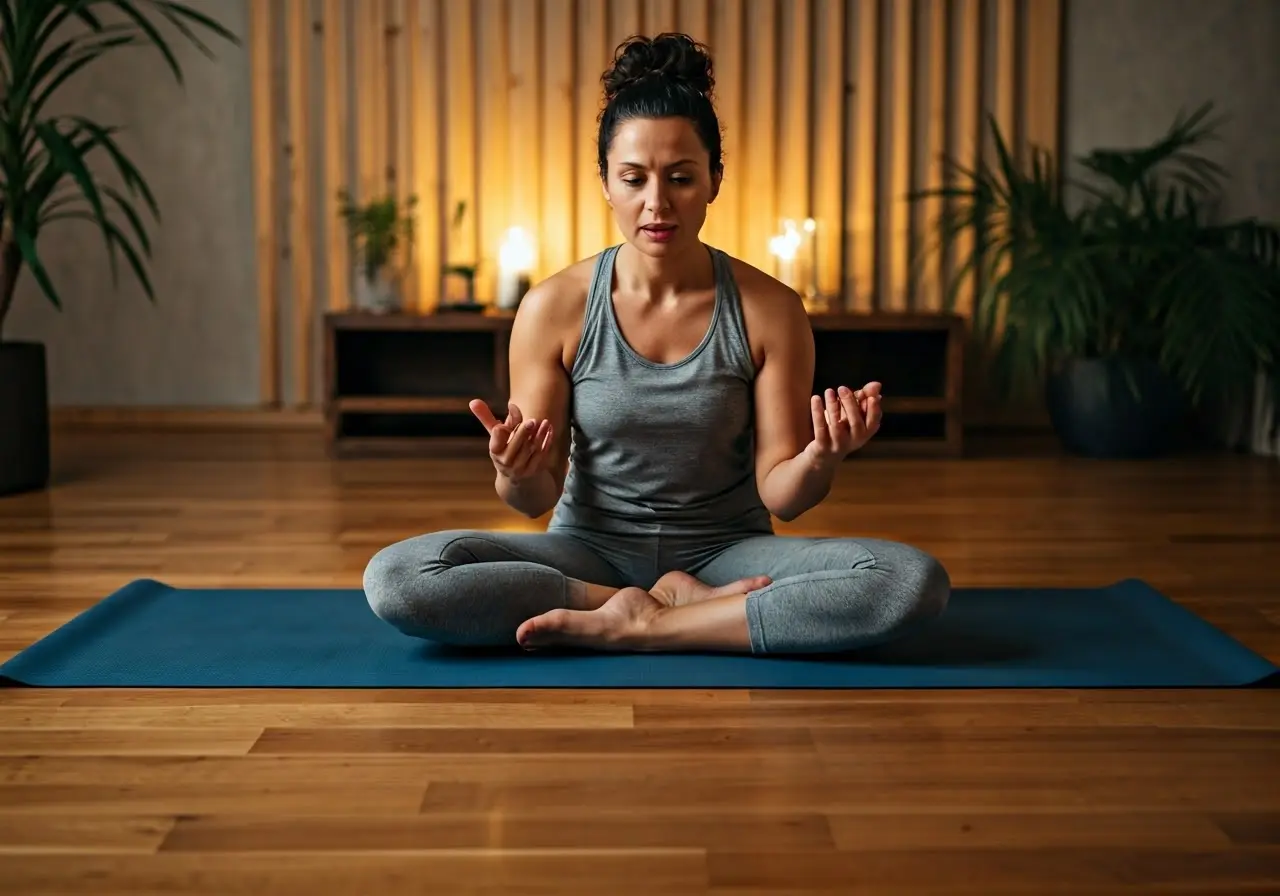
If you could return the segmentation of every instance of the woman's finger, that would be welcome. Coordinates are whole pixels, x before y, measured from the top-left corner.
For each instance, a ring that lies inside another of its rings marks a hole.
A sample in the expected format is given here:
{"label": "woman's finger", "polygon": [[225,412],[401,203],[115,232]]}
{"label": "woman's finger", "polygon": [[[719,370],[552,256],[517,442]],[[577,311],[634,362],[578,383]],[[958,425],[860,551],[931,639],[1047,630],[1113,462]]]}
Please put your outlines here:
{"label": "woman's finger", "polygon": [[857,398],[853,392],[843,385],[840,389],[840,403],[851,431],[855,431],[862,419],[862,415]]}
{"label": "woman's finger", "polygon": [[504,423],[498,423],[490,431],[490,437],[489,450],[490,454],[496,458],[501,457],[506,450],[510,441],[512,433],[509,426]]}
{"label": "woman's finger", "polygon": [[525,467],[527,472],[532,472],[545,468],[550,455],[551,435],[551,421],[545,420],[538,423],[532,430],[525,449],[522,453],[521,462]]}
{"label": "woman's finger", "polygon": [[874,396],[868,399],[868,409],[866,417],[866,428],[868,433],[874,433],[879,427],[882,416],[881,403],[878,396]]}
{"label": "woman's finger", "polygon": [[825,392],[827,421],[832,432],[832,436],[836,437],[838,433],[838,428],[841,422],[841,406],[836,394],[835,390],[828,388]]}
{"label": "woman's finger", "polygon": [[515,465],[529,439],[531,427],[530,421],[526,421],[517,427],[508,443],[507,449],[504,453],[504,462],[511,466]]}
{"label": "woman's finger", "polygon": [[813,395],[810,400],[815,442],[822,448],[826,448],[830,442],[830,433],[822,401],[819,396]]}
{"label": "woman's finger", "polygon": [[535,471],[545,466],[545,461],[548,454],[548,435],[550,428],[550,422],[545,420],[536,424],[531,431],[525,450],[522,454],[521,461],[526,467],[529,472]]}

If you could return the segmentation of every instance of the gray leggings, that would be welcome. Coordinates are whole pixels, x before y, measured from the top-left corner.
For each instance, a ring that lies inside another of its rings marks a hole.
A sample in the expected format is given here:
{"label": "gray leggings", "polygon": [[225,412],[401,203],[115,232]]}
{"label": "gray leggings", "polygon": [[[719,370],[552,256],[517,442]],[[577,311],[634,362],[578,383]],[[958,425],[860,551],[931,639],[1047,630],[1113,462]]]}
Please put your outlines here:
{"label": "gray leggings", "polygon": [[413,537],[380,550],[370,561],[364,575],[364,591],[374,614],[406,634],[455,645],[515,645],[515,630],[527,619],[568,605],[567,578],[612,587],[648,587],[663,574],[677,568],[714,587],[748,576],[770,576],[771,584],[748,594],[746,606],[752,653],[813,653],[845,651],[884,642],[942,613],[950,595],[950,578],[938,560],[908,545],[883,540],[759,535],[700,541],[643,535],[619,536],[559,529],[537,533],[449,530]]}

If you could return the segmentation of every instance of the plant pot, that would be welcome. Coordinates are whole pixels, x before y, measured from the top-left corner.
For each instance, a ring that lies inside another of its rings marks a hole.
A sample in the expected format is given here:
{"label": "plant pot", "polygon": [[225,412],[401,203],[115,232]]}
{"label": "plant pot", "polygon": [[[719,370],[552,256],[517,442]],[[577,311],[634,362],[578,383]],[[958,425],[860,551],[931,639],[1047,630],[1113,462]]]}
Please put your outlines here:
{"label": "plant pot", "polygon": [[356,272],[356,285],[355,304],[357,309],[380,314],[386,314],[400,310],[401,304],[396,284],[384,268],[378,269],[371,278],[361,265]]}
{"label": "plant pot", "polygon": [[29,342],[0,342],[0,496],[44,488],[50,481],[50,431],[45,348],[42,344]]}
{"label": "plant pot", "polygon": [[1187,434],[1188,402],[1177,382],[1154,363],[1145,359],[1113,358],[1096,358],[1068,360],[1051,372],[1046,383],[1047,409],[1054,428],[1065,449],[1074,454],[1097,458],[1148,458],[1168,453],[1183,444]]}

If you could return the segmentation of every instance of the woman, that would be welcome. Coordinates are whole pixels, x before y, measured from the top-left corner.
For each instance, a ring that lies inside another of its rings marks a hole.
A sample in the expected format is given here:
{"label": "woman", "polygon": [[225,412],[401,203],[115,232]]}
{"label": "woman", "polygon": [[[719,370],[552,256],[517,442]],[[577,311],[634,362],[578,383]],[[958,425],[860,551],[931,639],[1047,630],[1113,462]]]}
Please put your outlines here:
{"label": "woman", "polygon": [[470,406],[487,431],[500,499],[532,519],[555,510],[545,533],[448,530],[408,539],[376,553],[365,572],[364,588],[374,613],[406,634],[461,645],[565,646],[634,651],[831,652],[882,642],[942,612],[950,592],[949,576],[935,559],[907,545],[868,539],[775,536],[770,515],[792,521],[825,497],[841,460],[873,436],[882,420],[880,383],[813,396],[814,350],[811,326],[796,293],[760,271],[701,242],[698,234],[723,177],[719,124],[711,101],[712,63],[703,48],[684,35],[666,34],[623,44],[603,79],[606,103],[599,122],[598,163],[603,193],[627,241],[557,273],[528,292],[513,323],[510,346],[511,401],[502,421],[480,400]]}

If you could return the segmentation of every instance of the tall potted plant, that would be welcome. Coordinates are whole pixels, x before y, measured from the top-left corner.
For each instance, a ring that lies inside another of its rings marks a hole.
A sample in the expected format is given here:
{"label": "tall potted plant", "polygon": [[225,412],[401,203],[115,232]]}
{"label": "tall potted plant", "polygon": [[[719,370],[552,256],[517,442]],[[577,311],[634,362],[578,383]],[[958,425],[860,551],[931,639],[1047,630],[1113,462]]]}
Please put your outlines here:
{"label": "tall potted plant", "polygon": [[[166,23],[208,55],[196,32],[201,29],[238,44],[237,38],[217,22],[182,3],[169,0],[0,0],[0,495],[44,487],[48,480],[50,443],[46,357],[43,344],[5,339],[4,327],[23,270],[28,270],[43,297],[61,310],[62,300],[53,278],[40,259],[40,239],[46,228],[59,222],[86,221],[99,229],[108,249],[114,279],[122,258],[154,301],[144,259],[149,258],[151,246],[142,214],[159,221],[159,208],[142,174],[116,141],[117,128],[77,114],[53,114],[48,107],[57,90],[115,50],[136,46],[157,49],[180,84],[183,79],[181,66],[160,29]],[[98,160],[111,167],[123,189],[108,184],[93,169]]]}
{"label": "tall potted plant", "polygon": [[911,194],[913,198],[942,197],[946,203],[925,252],[950,250],[963,232],[972,236],[972,249],[961,257],[946,292],[950,308],[965,277],[976,274],[978,284],[972,320],[975,338],[992,349],[997,385],[1005,397],[1041,389],[1054,428],[1067,450],[1094,457],[1155,456],[1181,441],[1194,414],[1211,403],[1240,401],[1265,373],[1280,398],[1280,230],[1251,218],[1223,222],[1214,219],[1226,173],[1199,149],[1215,136],[1218,123],[1209,119],[1213,104],[1206,104],[1187,117],[1179,116],[1164,135],[1145,146],[1129,149],[1097,149],[1076,159],[1083,172],[1079,179],[1064,176],[1050,153],[1034,147],[1023,162],[1015,158],[994,120],[990,124],[995,154],[969,170],[949,160],[952,183]]}

